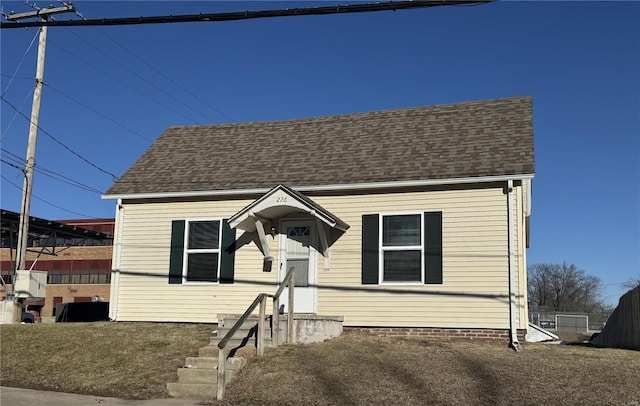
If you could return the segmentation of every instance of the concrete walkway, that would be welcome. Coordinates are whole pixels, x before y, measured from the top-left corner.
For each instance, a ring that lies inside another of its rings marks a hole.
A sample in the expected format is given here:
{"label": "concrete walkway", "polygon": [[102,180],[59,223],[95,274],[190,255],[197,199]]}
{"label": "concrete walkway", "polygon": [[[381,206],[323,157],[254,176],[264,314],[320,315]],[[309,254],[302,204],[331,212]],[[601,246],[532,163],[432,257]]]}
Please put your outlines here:
{"label": "concrete walkway", "polygon": [[192,399],[180,399],[166,398],[147,400],[127,400],[115,398],[89,395],[70,394],[66,393],[6,387],[0,387],[0,406],[39,406],[43,405],[52,406],[90,406],[95,405],[108,406],[192,406],[201,404],[202,400]]}

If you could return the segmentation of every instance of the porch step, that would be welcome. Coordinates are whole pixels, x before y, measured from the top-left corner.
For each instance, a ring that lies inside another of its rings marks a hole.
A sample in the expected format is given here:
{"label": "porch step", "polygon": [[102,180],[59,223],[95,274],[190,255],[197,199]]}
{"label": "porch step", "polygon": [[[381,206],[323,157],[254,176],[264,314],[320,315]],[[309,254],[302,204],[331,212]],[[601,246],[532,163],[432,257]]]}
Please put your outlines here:
{"label": "porch step", "polygon": [[[185,367],[177,369],[178,382],[172,383],[167,383],[166,387],[167,393],[170,397],[188,398],[209,399],[215,398],[217,393],[217,382],[218,358],[213,356],[207,357],[187,357],[185,363]],[[226,384],[238,373],[240,369],[246,365],[246,359],[233,357],[229,357],[226,363]]]}
{"label": "porch step", "polygon": [[[198,357],[186,357],[185,368],[188,369],[217,369],[218,365],[218,356],[200,356]],[[238,370],[242,368],[246,365],[247,361],[245,358],[231,357],[227,359],[226,366],[226,370]]]}
{"label": "porch step", "polygon": [[[227,347],[231,350],[246,347],[251,347],[255,348],[257,345],[258,316],[251,316],[243,322],[243,323],[228,342]],[[236,323],[240,319],[241,315],[229,314],[219,314],[218,326],[210,340],[210,345],[217,345],[220,341]],[[265,327],[265,347],[272,347],[271,332],[271,316],[267,316]]]}
{"label": "porch step", "polygon": [[167,393],[170,397],[179,398],[214,399],[217,394],[217,383],[213,384],[197,384],[175,383],[167,383]]}

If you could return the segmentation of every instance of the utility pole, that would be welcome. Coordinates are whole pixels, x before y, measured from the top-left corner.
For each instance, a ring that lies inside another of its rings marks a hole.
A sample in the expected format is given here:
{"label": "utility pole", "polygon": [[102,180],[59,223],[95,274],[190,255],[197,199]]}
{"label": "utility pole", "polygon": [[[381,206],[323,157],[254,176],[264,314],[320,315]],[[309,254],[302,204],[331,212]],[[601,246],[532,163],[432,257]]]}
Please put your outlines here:
{"label": "utility pole", "polygon": [[[15,280],[16,271],[25,269],[29,229],[29,222],[35,160],[36,143],[38,128],[42,89],[44,78],[44,68],[47,30],[47,26],[40,27],[36,74],[28,142],[24,173],[25,177],[23,187],[22,200],[18,234],[18,241],[16,251],[16,267],[14,271],[14,282]],[[51,15],[67,12],[75,12],[74,7],[69,3],[63,3],[61,7],[52,7],[45,9],[41,9],[34,6],[35,11],[16,14],[12,13],[4,17],[10,21],[18,21],[27,18],[39,18],[44,21],[48,20]]]}

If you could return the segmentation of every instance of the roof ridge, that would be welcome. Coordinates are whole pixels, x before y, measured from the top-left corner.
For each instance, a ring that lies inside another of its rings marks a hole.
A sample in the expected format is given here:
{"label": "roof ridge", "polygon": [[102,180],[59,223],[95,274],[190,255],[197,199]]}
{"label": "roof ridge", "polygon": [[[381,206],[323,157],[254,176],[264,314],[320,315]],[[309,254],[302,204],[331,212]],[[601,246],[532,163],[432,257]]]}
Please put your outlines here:
{"label": "roof ridge", "polygon": [[183,125],[169,126],[165,131],[170,129],[191,128],[201,128],[222,127],[226,126],[230,127],[263,124],[272,124],[295,122],[309,121],[329,119],[356,117],[368,115],[375,115],[384,113],[405,112],[435,109],[446,107],[454,107],[477,104],[485,104],[493,102],[523,99],[532,99],[532,95],[521,95],[517,96],[502,97],[490,99],[483,99],[459,102],[444,103],[432,105],[427,105],[407,107],[400,107],[384,109],[379,110],[342,113],[294,118],[269,120],[246,121],[231,123],[222,123],[191,125]]}

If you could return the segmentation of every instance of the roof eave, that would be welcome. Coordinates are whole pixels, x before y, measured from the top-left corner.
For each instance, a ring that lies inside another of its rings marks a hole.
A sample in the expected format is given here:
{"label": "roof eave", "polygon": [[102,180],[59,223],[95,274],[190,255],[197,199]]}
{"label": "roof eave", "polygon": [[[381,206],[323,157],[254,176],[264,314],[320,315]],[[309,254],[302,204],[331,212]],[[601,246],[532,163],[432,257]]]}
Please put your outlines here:
{"label": "roof eave", "polygon": [[[373,189],[379,189],[413,187],[454,184],[465,184],[498,182],[503,181],[533,179],[534,173],[526,174],[503,175],[474,177],[400,181],[359,183],[351,184],[339,184],[296,186],[290,188],[299,192],[310,192],[353,191]],[[229,196],[263,194],[267,193],[272,188],[255,188],[251,189],[239,189],[196,191],[168,192],[144,193],[105,194],[100,197],[103,199],[121,199],[125,200],[196,197],[223,196]]]}

